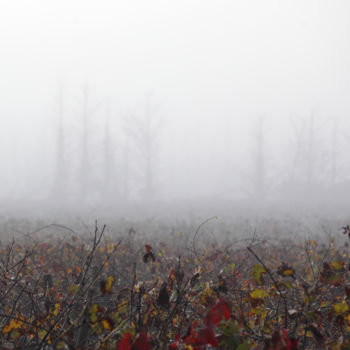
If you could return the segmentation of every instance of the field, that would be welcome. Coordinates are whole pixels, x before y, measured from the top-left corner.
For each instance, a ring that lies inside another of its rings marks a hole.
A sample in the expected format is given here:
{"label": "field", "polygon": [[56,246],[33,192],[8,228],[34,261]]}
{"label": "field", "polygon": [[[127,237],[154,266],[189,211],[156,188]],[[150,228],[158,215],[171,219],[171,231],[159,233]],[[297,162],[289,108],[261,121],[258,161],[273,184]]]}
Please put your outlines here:
{"label": "field", "polygon": [[[0,302],[1,349],[106,349],[129,350],[166,349],[287,349],[350,349],[350,281],[349,248],[350,226],[307,236],[290,235],[281,223],[268,221],[264,223],[265,232],[262,236],[253,224],[234,228],[243,232],[241,236],[227,234],[228,225],[220,225],[214,217],[191,226],[179,223],[175,229],[160,225],[151,233],[153,222],[139,227],[126,224],[116,231],[98,223],[90,227],[90,234],[62,225],[50,225],[18,235],[12,240],[3,239],[0,247],[1,259]],[[221,230],[220,240],[214,230]]]}

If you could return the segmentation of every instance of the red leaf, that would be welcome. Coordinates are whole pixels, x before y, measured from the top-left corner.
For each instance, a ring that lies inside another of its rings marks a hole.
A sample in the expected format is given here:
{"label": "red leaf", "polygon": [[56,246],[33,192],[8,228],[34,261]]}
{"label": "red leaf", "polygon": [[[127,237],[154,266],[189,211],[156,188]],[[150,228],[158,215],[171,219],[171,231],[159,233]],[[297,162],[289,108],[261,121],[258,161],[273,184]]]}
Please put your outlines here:
{"label": "red leaf", "polygon": [[152,247],[151,246],[147,244],[148,245],[145,245],[146,250],[147,252],[151,252],[152,251]]}
{"label": "red leaf", "polygon": [[230,318],[231,311],[230,307],[227,302],[226,302],[222,299],[218,299],[214,306],[212,307],[206,316],[205,321],[205,322],[207,326],[217,325],[223,320],[221,319],[226,319],[226,320]]}
{"label": "red leaf", "polygon": [[59,264],[55,261],[53,261],[51,265],[53,272],[57,273],[58,272],[62,271],[63,269],[62,265]]}
{"label": "red leaf", "polygon": [[197,325],[195,321],[192,326],[190,326],[186,333],[186,334],[184,337],[184,343],[187,345],[193,345],[197,344],[198,340],[198,334],[195,329],[195,328]]}
{"label": "red leaf", "polygon": [[281,337],[278,331],[277,330],[273,333],[272,338],[268,339],[265,339],[265,345],[264,349],[269,350],[280,350],[285,346],[282,344]]}
{"label": "red leaf", "polygon": [[219,345],[215,334],[212,328],[211,327],[207,327],[199,330],[199,343],[196,345],[206,345],[208,344],[214,347],[218,347]]}
{"label": "red leaf", "polygon": [[178,342],[176,342],[178,341],[174,342],[169,345],[168,350],[177,350],[178,348]]}
{"label": "red leaf", "polygon": [[119,343],[118,344],[117,350],[131,350],[131,345],[130,340],[131,342],[132,337],[130,333],[125,333],[123,337]]}
{"label": "red leaf", "polygon": [[208,345],[208,344],[214,347],[218,347],[219,345],[215,334],[211,326],[204,328],[199,329],[198,332],[195,330],[196,324],[193,324],[189,329],[184,339],[184,344],[195,346]]}
{"label": "red leaf", "polygon": [[151,346],[149,342],[149,339],[146,333],[138,333],[135,338],[133,343],[132,344],[131,350],[150,350],[151,348]]}
{"label": "red leaf", "polygon": [[288,337],[287,331],[284,329],[282,329],[283,337],[286,344],[286,350],[298,350],[298,348],[299,338],[293,339]]}

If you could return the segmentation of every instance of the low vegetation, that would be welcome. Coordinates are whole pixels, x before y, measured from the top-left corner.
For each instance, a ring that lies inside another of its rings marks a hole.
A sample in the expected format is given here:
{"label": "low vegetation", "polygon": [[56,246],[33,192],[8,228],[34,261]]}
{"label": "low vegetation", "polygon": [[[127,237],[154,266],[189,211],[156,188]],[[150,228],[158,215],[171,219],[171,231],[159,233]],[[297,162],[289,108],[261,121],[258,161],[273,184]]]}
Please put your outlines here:
{"label": "low vegetation", "polygon": [[[221,244],[212,240],[199,247],[200,227],[185,244],[179,233],[163,240],[150,239],[131,228],[124,237],[114,238],[105,236],[105,228],[97,225],[90,239],[77,235],[53,236],[43,241],[33,234],[0,247],[0,313],[1,349],[107,349],[130,350],[167,349],[271,349],[350,349],[350,281],[349,248],[347,243],[337,244],[333,238],[326,242],[314,240],[299,242],[288,239],[273,241],[254,236],[235,244]],[[350,235],[350,227],[346,226],[340,236]]]}

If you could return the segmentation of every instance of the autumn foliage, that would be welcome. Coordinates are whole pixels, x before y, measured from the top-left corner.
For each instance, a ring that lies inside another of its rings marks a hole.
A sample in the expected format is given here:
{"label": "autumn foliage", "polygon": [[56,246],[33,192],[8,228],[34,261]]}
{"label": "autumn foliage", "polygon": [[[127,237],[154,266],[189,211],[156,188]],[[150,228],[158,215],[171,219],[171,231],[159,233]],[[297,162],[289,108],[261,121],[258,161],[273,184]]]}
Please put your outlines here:
{"label": "autumn foliage", "polygon": [[166,241],[149,240],[144,236],[135,234],[117,238],[105,237],[105,227],[96,228],[91,238],[76,236],[52,237],[42,240],[35,236],[0,246],[1,256],[0,301],[1,349],[112,349],[123,350],[188,349],[195,350],[216,348],[223,349],[289,350],[300,349],[350,349],[350,254],[347,242],[337,245],[332,238],[327,243],[317,241],[293,242],[287,239],[271,242],[254,238],[245,246],[206,242],[201,249],[176,241],[177,237],[169,237]]}

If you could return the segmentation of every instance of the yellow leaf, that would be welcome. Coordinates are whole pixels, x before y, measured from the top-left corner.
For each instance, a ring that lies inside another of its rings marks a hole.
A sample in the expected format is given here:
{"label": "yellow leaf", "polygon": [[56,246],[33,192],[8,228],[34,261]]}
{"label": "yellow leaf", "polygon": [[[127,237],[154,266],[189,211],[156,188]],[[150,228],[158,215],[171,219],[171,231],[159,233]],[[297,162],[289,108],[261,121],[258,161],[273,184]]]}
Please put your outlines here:
{"label": "yellow leaf", "polygon": [[292,284],[291,282],[283,282],[284,286],[288,289],[291,289],[293,285]]}
{"label": "yellow leaf", "polygon": [[250,297],[254,299],[261,299],[266,298],[269,294],[265,290],[261,289],[255,289],[251,292],[250,293]]}
{"label": "yellow leaf", "polygon": [[128,302],[124,300],[123,302],[119,303],[117,307],[117,311],[121,314],[126,314],[128,310]]}
{"label": "yellow leaf", "polygon": [[115,248],[113,244],[109,243],[107,243],[106,248],[108,254],[111,254],[114,250]]}
{"label": "yellow leaf", "polygon": [[53,315],[56,316],[58,315],[58,313],[60,305],[57,303],[56,303],[54,307]]}
{"label": "yellow leaf", "polygon": [[340,271],[344,269],[344,264],[346,264],[342,261],[332,261],[331,263],[331,267],[335,270]]}
{"label": "yellow leaf", "polygon": [[350,315],[349,313],[346,317],[346,320],[349,326],[350,326]]}
{"label": "yellow leaf", "polygon": [[309,240],[305,242],[308,243],[306,244],[313,246],[313,247],[317,247],[318,244],[317,241],[313,240]]}
{"label": "yellow leaf", "polygon": [[93,304],[93,305],[91,309],[92,314],[93,313],[97,313],[98,309],[98,305],[97,304]]}
{"label": "yellow leaf", "polygon": [[333,308],[336,313],[341,314],[342,314],[348,311],[349,309],[348,305],[345,303],[335,303],[337,304],[333,304]]}
{"label": "yellow leaf", "polygon": [[291,269],[287,269],[283,271],[284,276],[290,276],[294,275],[294,271]]}
{"label": "yellow leaf", "polygon": [[42,330],[38,332],[39,339],[41,340],[46,336],[47,332],[46,330]]}
{"label": "yellow leaf", "polygon": [[252,271],[253,278],[255,279],[256,283],[260,285],[263,284],[264,280],[263,279],[263,274],[266,274],[266,270],[261,266],[257,264],[253,266]]}
{"label": "yellow leaf", "polygon": [[93,304],[93,305],[90,309],[90,321],[93,323],[97,322],[98,318],[97,314],[98,310],[98,306],[97,304]]}
{"label": "yellow leaf", "polygon": [[106,281],[105,288],[106,292],[110,292],[113,284],[115,280],[116,279],[112,276],[109,276]]}
{"label": "yellow leaf", "polygon": [[10,325],[6,325],[3,330],[3,333],[6,334],[10,332],[11,330],[11,329]]}
{"label": "yellow leaf", "polygon": [[78,285],[74,284],[69,286],[69,291],[71,294],[75,294],[76,293],[78,289]]}
{"label": "yellow leaf", "polygon": [[200,295],[200,299],[202,303],[206,304],[217,298],[217,295],[215,291],[211,288],[209,283],[207,281],[206,283],[206,287],[202,292]]}
{"label": "yellow leaf", "polygon": [[101,320],[102,326],[103,328],[107,330],[112,330],[113,326],[113,325],[112,321],[108,318],[104,318]]}
{"label": "yellow leaf", "polygon": [[16,329],[20,328],[23,324],[23,321],[19,319],[11,319],[9,324],[4,327],[3,332],[5,334],[9,333],[12,329]]}
{"label": "yellow leaf", "polygon": [[56,347],[57,350],[63,350],[67,348],[66,343],[64,341],[60,341],[60,343],[59,341]]}
{"label": "yellow leaf", "polygon": [[313,333],[309,330],[307,330],[305,334],[306,337],[310,338],[314,338],[314,337]]}

